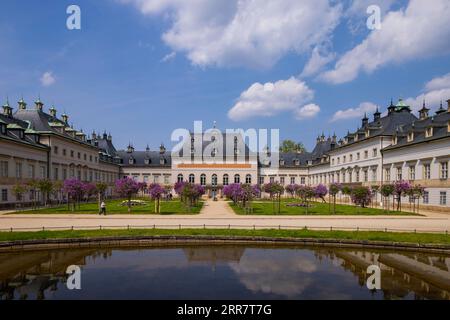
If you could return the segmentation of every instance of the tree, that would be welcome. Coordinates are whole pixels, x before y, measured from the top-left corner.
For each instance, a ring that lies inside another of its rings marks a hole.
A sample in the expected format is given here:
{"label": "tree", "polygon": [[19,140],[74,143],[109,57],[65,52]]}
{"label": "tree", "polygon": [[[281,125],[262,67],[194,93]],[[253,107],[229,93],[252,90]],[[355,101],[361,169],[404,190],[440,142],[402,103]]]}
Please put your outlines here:
{"label": "tree", "polygon": [[71,179],[68,179],[64,181],[63,189],[66,194],[67,194],[68,202],[68,207],[70,211],[70,207],[71,201],[73,205],[72,207],[72,211],[74,211],[77,203],[78,205],[83,195],[83,183],[79,180],[75,178]]}
{"label": "tree", "polygon": [[336,211],[336,195],[342,190],[342,186],[340,184],[336,183],[332,183],[329,188],[329,192],[333,199],[333,212],[335,215]]}
{"label": "tree", "polygon": [[160,212],[160,200],[163,195],[164,195],[165,191],[165,190],[163,187],[156,183],[153,183],[149,185],[148,189],[151,199],[155,201],[155,213],[159,214]]}
{"label": "tree", "polygon": [[294,198],[296,194],[297,190],[299,187],[299,185],[295,184],[290,184],[285,187],[286,192],[290,194],[292,198]]}
{"label": "tree", "polygon": [[61,202],[63,186],[63,182],[58,180],[53,182],[53,187],[52,194],[54,199],[56,199],[58,204],[62,203]]}
{"label": "tree", "polygon": [[47,206],[47,203],[49,199],[51,193],[53,189],[53,183],[51,180],[47,179],[43,179],[38,181],[38,187],[41,192],[43,196],[44,206]]}
{"label": "tree", "polygon": [[351,199],[354,204],[363,208],[364,208],[370,203],[372,195],[370,188],[363,186],[353,187],[351,194]]}
{"label": "tree", "polygon": [[99,213],[101,209],[101,202],[105,195],[107,188],[108,190],[108,185],[105,183],[101,182],[97,182],[95,186],[96,188],[96,192],[97,194]]}
{"label": "tree", "polygon": [[38,189],[38,181],[34,179],[31,180],[27,182],[27,187],[29,191],[30,195],[30,197],[32,200],[33,205],[33,209],[36,209],[37,205],[37,194],[36,190]]}
{"label": "tree", "polygon": [[314,189],[314,195],[317,199],[318,198],[322,199],[322,202],[325,203],[326,203],[325,197],[328,193],[328,190],[326,186],[322,184],[318,184]]}
{"label": "tree", "polygon": [[223,190],[223,194],[228,198],[232,200],[234,204],[239,204],[239,201],[242,195],[243,191],[241,184],[237,183],[232,183],[234,184],[231,184],[224,186]]}
{"label": "tree", "polygon": [[[280,209],[281,203],[281,196],[284,191],[284,187],[278,182],[271,182],[266,184],[265,184],[263,188],[264,192],[269,193],[269,195],[272,201],[273,205],[273,213],[275,213],[275,211],[277,211],[278,215],[281,211]],[[276,210],[275,209],[275,203],[277,203],[277,210]]]}
{"label": "tree", "polygon": [[303,144],[301,142],[297,143],[291,140],[287,139],[288,140],[283,140],[280,147],[280,151],[281,153],[298,152],[300,153],[305,152],[305,148]]}
{"label": "tree", "polygon": [[138,183],[133,179],[128,177],[124,177],[124,178],[116,180],[115,185],[115,191],[122,197],[126,198],[128,201],[127,200],[128,206],[128,212],[131,212],[131,199],[134,195],[138,193],[140,187]]}
{"label": "tree", "polygon": [[83,193],[83,195],[86,196],[86,202],[90,201],[89,200],[92,196],[97,194],[96,185],[92,183],[82,183],[83,189],[82,187]]}
{"label": "tree", "polygon": [[380,189],[380,194],[382,195],[383,199],[383,206],[385,209],[385,210],[389,208],[389,202],[390,196],[392,196],[394,192],[394,185],[390,184],[384,184],[386,185],[382,185]]}
{"label": "tree", "polygon": [[22,201],[24,200],[23,196],[27,191],[27,187],[26,185],[17,183],[13,186],[12,190],[15,195],[17,201]]}
{"label": "tree", "polygon": [[351,195],[352,189],[350,186],[343,186],[341,192],[342,190],[342,194],[346,195],[347,197]]}
{"label": "tree", "polygon": [[407,194],[411,188],[411,184],[409,182],[405,181],[396,181],[394,185],[394,194],[396,198],[397,202],[397,211],[401,211],[401,200],[402,196],[408,195]]}
{"label": "tree", "polygon": [[311,198],[315,195],[314,189],[312,187],[308,186],[302,186],[304,185],[298,187],[297,193],[301,200],[305,208],[305,213],[308,214],[309,202]]}

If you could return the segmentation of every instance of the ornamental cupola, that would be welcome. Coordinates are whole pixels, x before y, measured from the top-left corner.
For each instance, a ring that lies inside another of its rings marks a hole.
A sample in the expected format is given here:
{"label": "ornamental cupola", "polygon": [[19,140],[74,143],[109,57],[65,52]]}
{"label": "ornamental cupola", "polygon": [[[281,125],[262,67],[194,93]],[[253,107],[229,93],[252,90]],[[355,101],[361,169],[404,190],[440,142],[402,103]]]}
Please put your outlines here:
{"label": "ornamental cupola", "polygon": [[43,103],[40,99],[40,97],[38,97],[38,98],[35,102],[36,110],[40,111],[44,110],[43,109],[44,104]]}
{"label": "ornamental cupola", "polygon": [[436,111],[436,115],[446,112],[447,111],[443,108],[442,99],[440,103],[440,108]]}
{"label": "ornamental cupola", "polygon": [[134,152],[134,148],[132,144],[130,143],[132,142],[130,142],[127,148],[127,153],[133,153]]}
{"label": "ornamental cupola", "polygon": [[392,98],[389,106],[388,109],[388,114],[390,114],[394,112],[396,108],[396,107],[393,103],[393,102]]}
{"label": "ornamental cupola", "polygon": [[63,121],[66,125],[68,125],[68,121],[69,117],[68,115],[64,113],[64,114],[61,115],[61,117]]}
{"label": "ornamental cupola", "polygon": [[430,109],[426,107],[425,100],[424,99],[423,104],[422,108],[419,111],[419,118],[420,120],[424,120],[428,118],[429,114],[428,113]]}
{"label": "ornamental cupola", "polygon": [[363,118],[362,119],[362,126],[363,128],[368,125],[368,120],[369,120],[367,116],[367,113],[365,113]]}
{"label": "ornamental cupola", "polygon": [[160,148],[160,154],[164,154],[166,151],[166,149],[163,143],[161,143]]}
{"label": "ornamental cupola", "polygon": [[57,111],[55,107],[54,106],[53,104],[49,110],[50,114],[53,118],[56,118],[57,114]]}
{"label": "ornamental cupola", "polygon": [[5,103],[2,108],[3,108],[3,114],[8,117],[11,117],[12,115],[12,107],[10,107],[8,99],[7,99]]}
{"label": "ornamental cupola", "polygon": [[380,120],[381,116],[381,112],[380,114],[379,109],[377,106],[376,112],[374,114],[374,120],[375,122]]}
{"label": "ornamental cupola", "polygon": [[25,110],[27,105],[22,96],[21,100],[19,100],[18,104],[19,110]]}

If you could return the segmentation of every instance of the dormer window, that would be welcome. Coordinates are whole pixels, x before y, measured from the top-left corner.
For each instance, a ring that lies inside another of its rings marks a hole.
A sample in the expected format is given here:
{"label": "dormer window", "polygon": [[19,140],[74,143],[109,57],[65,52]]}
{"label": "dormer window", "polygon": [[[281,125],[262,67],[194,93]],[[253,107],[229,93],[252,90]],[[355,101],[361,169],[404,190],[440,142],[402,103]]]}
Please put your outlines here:
{"label": "dormer window", "polygon": [[163,165],[166,163],[165,158],[160,158],[160,164]]}
{"label": "dormer window", "polygon": [[148,165],[150,164],[150,159],[148,158],[147,157],[144,161],[145,164]]}
{"label": "dormer window", "polygon": [[298,166],[300,165],[300,160],[299,159],[295,159],[294,162],[295,165]]}
{"label": "dormer window", "polygon": [[129,158],[129,164],[134,164],[134,159],[133,158]]}
{"label": "dormer window", "polygon": [[365,138],[368,138],[370,135],[370,130],[368,129],[366,130],[365,131]]}
{"label": "dormer window", "polygon": [[395,145],[397,144],[397,136],[396,135],[392,137],[392,144]]}
{"label": "dormer window", "polygon": [[425,137],[428,138],[433,136],[433,127],[428,127],[425,132]]}
{"label": "dormer window", "polygon": [[283,166],[285,165],[285,162],[282,158],[280,161],[280,165]]}
{"label": "dormer window", "polygon": [[412,132],[408,133],[407,141],[410,142],[412,142],[414,139],[414,134],[415,133]]}

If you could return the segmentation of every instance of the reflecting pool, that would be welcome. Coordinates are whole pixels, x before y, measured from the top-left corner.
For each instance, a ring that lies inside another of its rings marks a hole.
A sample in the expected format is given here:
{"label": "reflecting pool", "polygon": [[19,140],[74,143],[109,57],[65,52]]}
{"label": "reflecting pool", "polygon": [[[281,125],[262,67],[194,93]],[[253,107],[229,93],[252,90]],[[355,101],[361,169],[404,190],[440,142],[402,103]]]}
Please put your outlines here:
{"label": "reflecting pool", "polygon": [[[216,245],[188,245],[184,246],[65,249],[0,253],[0,299],[450,299],[450,255],[445,255],[383,250],[285,246]],[[67,277],[66,270],[71,264],[81,267],[81,290],[69,290],[66,285]],[[368,265],[379,265],[381,272],[381,290],[369,290],[366,285]]]}

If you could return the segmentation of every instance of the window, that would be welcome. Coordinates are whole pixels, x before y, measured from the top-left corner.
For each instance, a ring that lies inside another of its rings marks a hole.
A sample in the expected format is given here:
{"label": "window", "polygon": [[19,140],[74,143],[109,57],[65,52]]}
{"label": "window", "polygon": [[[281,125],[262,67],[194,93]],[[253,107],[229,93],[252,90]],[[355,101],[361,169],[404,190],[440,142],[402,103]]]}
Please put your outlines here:
{"label": "window", "polygon": [[75,151],[71,150],[70,154],[73,159],[74,156],[74,152]]}
{"label": "window", "polygon": [[149,176],[148,175],[144,175],[143,179],[144,183],[146,183],[147,184],[149,180]]}
{"label": "window", "polygon": [[285,183],[285,177],[280,177],[280,182],[283,186]]}
{"label": "window", "polygon": [[21,179],[22,177],[22,163],[17,162],[16,165],[16,178]]}
{"label": "window", "polygon": [[81,154],[79,151],[77,154],[78,159],[81,159]]}
{"label": "window", "polygon": [[63,152],[63,156],[66,156],[67,152],[66,149],[63,149],[62,152]]}
{"label": "window", "polygon": [[349,161],[352,162],[353,160],[353,156],[351,153],[349,157],[350,158]]}
{"label": "window", "polygon": [[200,183],[203,187],[204,186],[206,185],[206,175],[204,174],[203,173],[200,177]]}
{"label": "window", "polygon": [[183,182],[184,179],[182,174],[179,174],[177,177],[177,182]]}
{"label": "window", "polygon": [[356,170],[356,182],[359,182],[360,180],[360,171],[358,170]]}
{"label": "window", "polygon": [[275,178],[274,177],[270,177],[269,181],[271,182],[269,183],[274,183],[275,182]]}
{"label": "window", "polygon": [[332,160],[332,165],[334,165],[335,161],[333,157]]}
{"label": "window", "polygon": [[4,178],[8,177],[9,173],[8,175],[8,161],[0,161],[0,177],[6,177]]}
{"label": "window", "polygon": [[343,163],[346,163],[346,156],[343,156]]}
{"label": "window", "polygon": [[84,161],[88,160],[87,159],[87,155],[85,153],[83,157]]}
{"label": "window", "polygon": [[246,184],[251,184],[252,182],[252,178],[250,174],[247,174],[246,177]]}
{"label": "window", "polygon": [[218,179],[216,174],[213,174],[212,177],[212,184],[213,186],[217,186],[218,182]]}
{"label": "window", "polygon": [[228,174],[224,174],[223,177],[223,185],[228,185],[229,183],[229,178]]}
{"label": "window", "polygon": [[234,183],[240,183],[240,175],[238,174],[237,173],[234,177]]}
{"label": "window", "polygon": [[151,159],[148,158],[144,159],[144,161],[145,165],[149,165],[150,164],[150,160]]}
{"label": "window", "polygon": [[425,132],[425,136],[426,138],[434,136],[433,135],[433,129],[434,128],[430,127],[428,128],[427,128]]}
{"label": "window", "polygon": [[445,191],[441,191],[440,194],[440,205],[446,205],[447,203],[447,193]]}
{"label": "window", "polygon": [[428,204],[429,202],[429,193],[428,191],[424,191],[423,198],[423,202],[424,204]]}
{"label": "window", "polygon": [[397,181],[401,181],[402,179],[402,168],[400,167],[398,168],[397,169],[397,176],[396,174],[397,178]]}
{"label": "window", "polygon": [[195,175],[194,174],[190,174],[189,177],[189,183],[195,183]]}
{"label": "window", "polygon": [[6,189],[2,189],[1,195],[2,197],[2,201],[6,202],[7,200],[8,202],[8,190]]}
{"label": "window", "polygon": [[58,147],[56,146],[53,147],[54,153],[54,154],[58,154]]}
{"label": "window", "polygon": [[93,158],[91,154],[89,157],[89,161],[92,162],[93,160]]}
{"label": "window", "polygon": [[364,170],[363,172],[364,178],[364,182],[368,182],[368,170]]}
{"label": "window", "polygon": [[154,175],[153,178],[154,178],[153,181],[155,184],[159,183],[159,180],[160,176],[158,175]]}
{"label": "window", "polygon": [[367,159],[368,157],[368,151],[366,151],[368,150],[364,151],[364,159]]}
{"label": "window", "polygon": [[340,164],[340,157],[337,158],[337,163]]}
{"label": "window", "polygon": [[431,168],[430,164],[424,164],[423,169],[424,167],[424,179],[426,180],[430,179],[431,173]]}
{"label": "window", "polygon": [[264,177],[259,177],[259,184],[264,184]]}
{"label": "window", "polygon": [[414,139],[414,134],[415,133],[412,132],[408,133],[407,140],[407,142],[412,142]]}
{"label": "window", "polygon": [[129,164],[134,164],[134,159],[133,158],[129,158]]}
{"label": "window", "polygon": [[377,169],[372,169],[372,181],[377,181]]}
{"label": "window", "polygon": [[373,151],[373,157],[377,157],[377,148],[374,148]]}
{"label": "window", "polygon": [[448,162],[441,162],[440,165],[440,179],[448,179]]}
{"label": "window", "polygon": [[164,184],[166,184],[166,185],[170,183],[169,180],[170,176],[169,175],[165,175],[164,178]]}
{"label": "window", "polygon": [[63,177],[62,176],[63,180],[65,180],[67,179],[67,169],[64,168],[62,171]]}
{"label": "window", "polygon": [[56,166],[54,169],[54,180],[58,180],[59,178],[59,170]]}
{"label": "window", "polygon": [[360,160],[360,154],[359,151],[356,155],[356,160]]}
{"label": "window", "polygon": [[410,166],[409,169],[409,179],[411,180],[415,180],[415,166]]}
{"label": "window", "polygon": [[295,184],[295,182],[296,178],[294,177],[290,177],[290,184]]}

